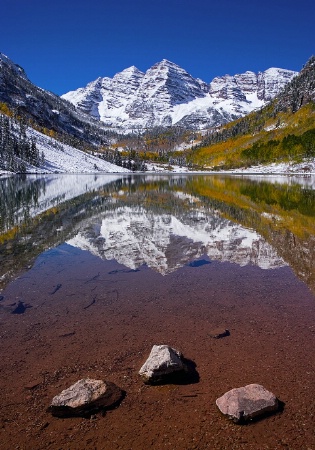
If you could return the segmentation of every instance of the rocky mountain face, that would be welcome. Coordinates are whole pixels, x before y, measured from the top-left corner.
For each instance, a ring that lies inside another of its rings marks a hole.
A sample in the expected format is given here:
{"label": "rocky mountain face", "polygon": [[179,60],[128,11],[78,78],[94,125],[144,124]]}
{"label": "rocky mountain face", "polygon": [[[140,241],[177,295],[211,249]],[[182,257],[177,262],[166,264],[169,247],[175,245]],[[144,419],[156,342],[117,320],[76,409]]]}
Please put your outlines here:
{"label": "rocky mountain face", "polygon": [[17,75],[25,79],[26,80],[28,80],[27,76],[23,68],[16,64],[12,61],[5,55],[1,53],[0,54],[0,68],[2,69],[6,67],[8,69],[13,72]]}
{"label": "rocky mountain face", "polygon": [[293,113],[297,111],[303,106],[310,102],[315,102],[315,56],[312,56],[307,62],[297,77],[294,78],[291,82],[287,84],[285,88],[281,94],[277,99],[275,108],[276,112],[288,110],[291,110]]}
{"label": "rocky mountain face", "polygon": [[227,75],[213,79],[210,84],[195,78],[179,66],[167,60],[163,60],[153,66],[144,73],[133,66],[117,74],[112,78],[100,78],[90,83],[86,87],[66,93],[62,97],[70,102],[80,110],[123,132],[155,126],[179,125],[194,129],[201,129],[220,125],[240,117],[264,105],[278,94],[291,79],[295,76],[296,72],[284,69],[272,68],[262,72],[256,73],[248,71],[234,76]]}
{"label": "rocky mountain face", "polygon": [[76,110],[72,104],[52,93],[38,87],[31,82],[22,68],[13,62],[4,54],[0,53],[0,102],[5,103],[20,116],[31,119],[33,123],[40,127],[45,127],[58,133],[79,139],[89,144],[99,144],[105,131],[105,127],[90,116]]}

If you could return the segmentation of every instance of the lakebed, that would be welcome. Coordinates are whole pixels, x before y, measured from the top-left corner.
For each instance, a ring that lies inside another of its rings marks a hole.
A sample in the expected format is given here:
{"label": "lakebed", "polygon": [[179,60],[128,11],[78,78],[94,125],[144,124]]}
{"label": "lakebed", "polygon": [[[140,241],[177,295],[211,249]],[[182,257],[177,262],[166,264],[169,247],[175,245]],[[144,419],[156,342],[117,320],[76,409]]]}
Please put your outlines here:
{"label": "lakebed", "polygon": [[[314,244],[313,189],[310,182],[262,181],[221,177],[126,177],[104,181],[98,179],[93,189],[92,180],[85,179],[87,188],[71,195],[57,193],[52,181],[36,182],[30,190],[25,179],[15,190],[34,200],[25,219],[25,202],[13,207],[3,226],[1,247],[2,285],[0,307],[1,363],[1,393],[0,434],[2,448],[39,449],[147,449],[278,449],[313,448],[315,444],[313,428],[315,405],[312,399],[315,386],[313,352],[315,341],[315,311],[313,253]],[[55,419],[46,410],[55,395],[83,377],[109,380],[127,393],[118,408],[88,418]],[[229,389],[259,382],[285,403],[282,412],[245,426],[236,425],[219,412],[214,401]],[[198,377],[189,384],[145,385],[137,374],[154,344],[168,344],[183,352],[184,356],[195,363]],[[229,328],[230,335],[220,339],[212,339],[210,331],[219,327]],[[14,226],[18,228],[14,235],[9,233]],[[54,192],[48,203],[49,192]]]}

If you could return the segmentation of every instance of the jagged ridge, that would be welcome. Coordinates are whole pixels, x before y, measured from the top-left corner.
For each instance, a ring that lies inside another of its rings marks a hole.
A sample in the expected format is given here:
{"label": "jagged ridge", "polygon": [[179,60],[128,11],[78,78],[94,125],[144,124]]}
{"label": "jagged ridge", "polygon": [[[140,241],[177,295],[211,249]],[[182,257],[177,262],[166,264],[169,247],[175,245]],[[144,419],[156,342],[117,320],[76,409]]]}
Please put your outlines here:
{"label": "jagged ridge", "polygon": [[90,83],[85,87],[65,94],[61,97],[66,99],[85,112],[120,131],[129,131],[135,128],[141,129],[159,125],[165,126],[177,124],[188,128],[199,129],[221,125],[244,115],[264,105],[278,94],[291,79],[295,76],[296,72],[284,69],[272,68],[258,74],[249,71],[234,76],[226,75],[222,77],[217,77],[209,84],[199,79],[195,79],[187,72],[176,64],[165,59],[154,65],[144,73],[133,66],[115,75],[112,79],[107,77],[98,79]]}

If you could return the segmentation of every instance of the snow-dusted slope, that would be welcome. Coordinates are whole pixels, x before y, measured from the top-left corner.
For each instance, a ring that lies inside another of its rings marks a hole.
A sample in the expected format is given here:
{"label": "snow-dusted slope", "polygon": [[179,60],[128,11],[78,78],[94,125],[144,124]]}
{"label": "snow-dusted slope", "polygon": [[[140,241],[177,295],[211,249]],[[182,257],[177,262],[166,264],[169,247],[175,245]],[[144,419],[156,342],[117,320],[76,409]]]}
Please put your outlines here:
{"label": "snow-dusted slope", "polygon": [[107,125],[122,131],[159,125],[167,125],[178,124],[197,129],[205,128],[222,124],[244,115],[264,105],[281,91],[297,72],[288,70],[273,68],[257,74],[253,72],[247,72],[233,76],[228,75],[216,78],[209,84],[194,78],[179,66],[167,60],[162,60],[143,73],[133,66],[117,74],[112,78],[100,78],[90,83],[86,87],[66,93],[62,96],[83,111],[101,120]]}
{"label": "snow-dusted slope", "polygon": [[118,207],[115,211],[111,211],[101,217],[96,217],[94,221],[89,221],[89,225],[75,237],[66,243],[89,251],[95,255],[108,260],[115,259],[120,263],[134,270],[144,264],[164,275],[172,272],[191,261],[199,258],[206,254],[213,260],[233,262],[242,266],[249,264],[256,265],[264,269],[270,269],[280,267],[285,264],[272,247],[260,236],[254,230],[250,230],[223,218],[217,213],[196,212],[180,217],[164,214],[159,215],[149,212],[143,208]]}
{"label": "snow-dusted slope", "polygon": [[35,173],[95,173],[99,172],[116,173],[129,172],[129,170],[110,163],[99,158],[88,154],[75,148],[65,144],[63,144],[33,129],[29,128],[27,132],[28,136],[33,136],[36,140],[36,145],[40,153],[44,155],[45,162],[38,168],[33,166],[29,166],[27,171]]}
{"label": "snow-dusted slope", "polygon": [[309,176],[315,174],[315,158],[306,158],[300,162],[287,162],[273,163],[266,165],[263,164],[249,167],[246,167],[228,170],[225,172],[239,174],[241,173],[246,174],[246,173],[253,174],[280,174],[287,175],[292,174]]}

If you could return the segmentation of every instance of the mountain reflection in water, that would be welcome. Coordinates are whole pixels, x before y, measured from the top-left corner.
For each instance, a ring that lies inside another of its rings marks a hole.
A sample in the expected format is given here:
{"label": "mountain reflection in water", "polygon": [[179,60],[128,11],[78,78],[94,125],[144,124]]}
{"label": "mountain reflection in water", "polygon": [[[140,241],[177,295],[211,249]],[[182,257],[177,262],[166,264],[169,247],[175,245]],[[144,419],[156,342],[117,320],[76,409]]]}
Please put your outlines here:
{"label": "mountain reflection in water", "polygon": [[252,264],[264,269],[273,269],[289,264],[297,276],[315,290],[314,246],[315,242],[315,183],[313,178],[288,178],[284,177],[252,178],[230,176],[188,175],[50,175],[46,176],[12,177],[0,180],[0,284],[0,288],[34,262],[35,258],[45,250],[59,245],[65,242],[108,261],[114,259],[129,269],[135,270],[144,264],[164,275],[172,272],[187,264],[193,267],[198,267],[212,260],[235,263],[241,266]]}

